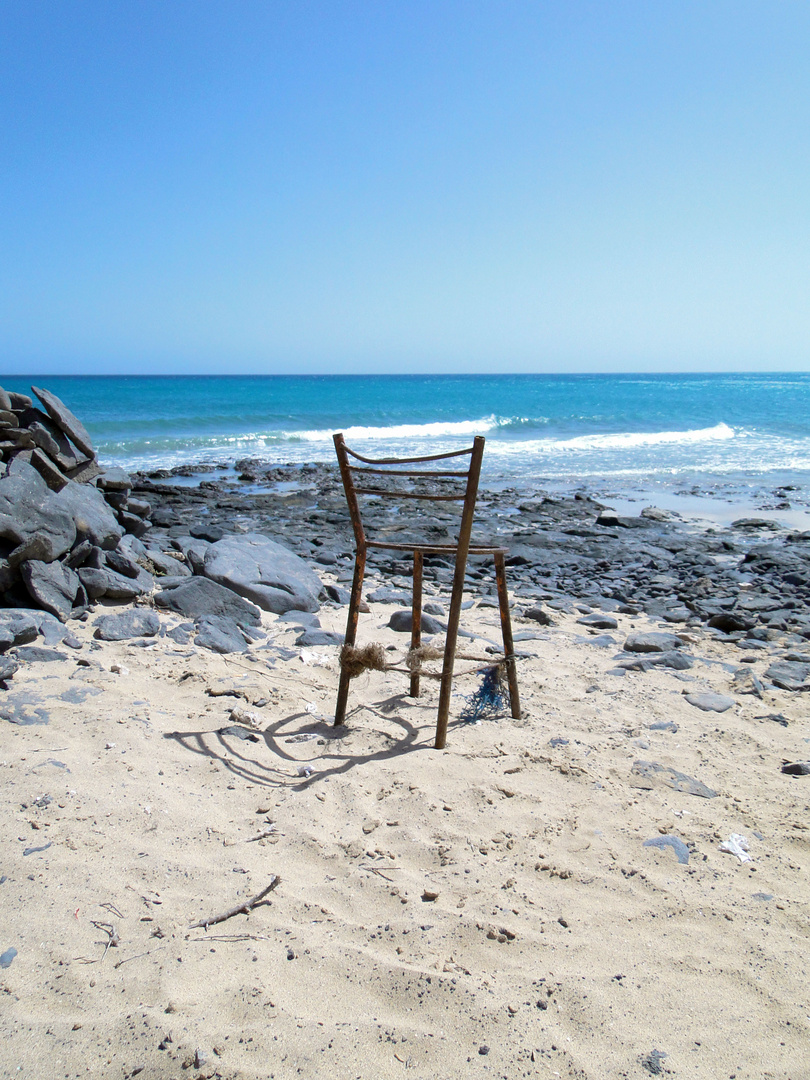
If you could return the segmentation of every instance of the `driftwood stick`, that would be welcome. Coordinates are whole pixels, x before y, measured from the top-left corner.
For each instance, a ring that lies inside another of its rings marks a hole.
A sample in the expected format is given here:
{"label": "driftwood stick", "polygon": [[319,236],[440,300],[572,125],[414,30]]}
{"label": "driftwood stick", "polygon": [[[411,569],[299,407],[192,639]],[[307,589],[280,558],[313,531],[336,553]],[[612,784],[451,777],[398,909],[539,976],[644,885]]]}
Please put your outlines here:
{"label": "driftwood stick", "polygon": [[280,876],[274,874],[270,885],[250,900],[243,902],[220,914],[190,924],[189,929],[202,927],[207,930],[208,926],[222,922],[240,913],[246,914],[280,884]]}

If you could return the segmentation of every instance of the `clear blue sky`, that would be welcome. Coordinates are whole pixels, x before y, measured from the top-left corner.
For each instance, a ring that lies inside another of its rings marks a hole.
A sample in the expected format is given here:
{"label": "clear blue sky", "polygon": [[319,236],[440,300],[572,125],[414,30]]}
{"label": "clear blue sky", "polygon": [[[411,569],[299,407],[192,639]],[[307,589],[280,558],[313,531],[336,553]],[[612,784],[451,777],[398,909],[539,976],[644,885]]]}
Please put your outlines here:
{"label": "clear blue sky", "polygon": [[362,0],[0,0],[0,373],[122,373],[412,371],[810,370],[810,6],[802,0],[600,0]]}

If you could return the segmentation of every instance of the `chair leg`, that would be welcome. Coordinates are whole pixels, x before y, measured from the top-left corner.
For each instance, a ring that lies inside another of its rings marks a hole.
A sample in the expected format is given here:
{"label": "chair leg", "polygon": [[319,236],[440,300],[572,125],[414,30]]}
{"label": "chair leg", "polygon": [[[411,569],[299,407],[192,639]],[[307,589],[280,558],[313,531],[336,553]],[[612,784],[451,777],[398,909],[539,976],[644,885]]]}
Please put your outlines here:
{"label": "chair leg", "polygon": [[[414,551],[413,576],[411,650],[417,649],[421,642],[422,589],[423,573],[423,556],[421,551]],[[418,666],[411,670],[410,681],[410,697],[420,697],[420,676]]]}
{"label": "chair leg", "polygon": [[494,557],[501,623],[511,708],[511,714],[513,718],[520,718],[521,714],[514,653],[514,648],[509,607],[504,558],[502,553],[496,553]]}
{"label": "chair leg", "polygon": [[460,569],[457,561],[450,606],[441,681],[435,744],[435,749],[444,749],[446,741],[453,673],[463,592],[466,559]]}
{"label": "chair leg", "polygon": [[[361,603],[365,564],[365,551],[358,551],[356,555],[354,574],[349,606],[346,630],[344,640],[345,644],[354,645],[356,640],[360,603]],[[340,680],[335,715],[334,726],[339,726],[344,723],[348,697],[350,678],[345,669],[341,668]]]}

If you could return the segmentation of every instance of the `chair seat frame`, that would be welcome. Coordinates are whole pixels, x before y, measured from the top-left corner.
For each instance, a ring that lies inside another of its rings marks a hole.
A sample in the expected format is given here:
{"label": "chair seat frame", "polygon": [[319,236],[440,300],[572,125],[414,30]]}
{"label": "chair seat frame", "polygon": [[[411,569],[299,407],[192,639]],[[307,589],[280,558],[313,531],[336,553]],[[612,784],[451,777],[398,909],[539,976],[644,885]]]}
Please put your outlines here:
{"label": "chair seat frame", "polygon": [[[505,568],[506,547],[471,544],[473,520],[485,441],[481,436],[475,437],[472,448],[442,454],[405,458],[366,458],[348,448],[342,433],[335,433],[333,439],[356,542],[355,563],[345,638],[346,645],[355,646],[368,549],[410,552],[413,561],[411,649],[417,649],[421,643],[422,595],[424,554],[454,555],[454,571],[440,686],[435,748],[443,749],[446,743],[453,675],[467,562],[469,555],[491,556],[494,562],[511,713],[516,719],[521,716]],[[459,501],[463,503],[458,538],[455,544],[425,543],[397,543],[367,539],[357,497],[362,495],[373,495],[381,498],[414,499],[442,502]],[[456,483],[456,490],[450,494],[428,493],[365,486],[366,478],[375,476],[397,476]],[[344,724],[351,676],[342,666],[334,722],[336,726]],[[469,456],[469,469],[460,471],[396,468],[407,465],[418,465]],[[410,696],[420,696],[420,674],[415,669],[410,675]],[[355,474],[361,478],[362,486],[356,485]]]}

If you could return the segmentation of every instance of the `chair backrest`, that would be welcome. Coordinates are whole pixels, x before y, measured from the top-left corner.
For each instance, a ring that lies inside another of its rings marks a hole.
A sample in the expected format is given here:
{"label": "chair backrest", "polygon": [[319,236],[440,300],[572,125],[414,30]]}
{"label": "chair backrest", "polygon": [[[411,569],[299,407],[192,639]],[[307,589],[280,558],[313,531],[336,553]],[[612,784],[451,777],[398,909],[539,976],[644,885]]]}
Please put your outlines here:
{"label": "chair backrest", "polygon": [[[465,550],[469,545],[485,440],[482,436],[475,437],[473,446],[461,450],[427,456],[400,458],[368,458],[347,447],[342,433],[335,433],[333,438],[356,541],[358,548],[402,549],[411,545],[372,540],[366,536],[358,497],[366,496],[397,501],[414,500],[433,502],[461,502],[462,510],[457,543],[453,544],[419,544],[424,550],[449,551]],[[436,462],[452,460],[465,465],[464,458],[470,459],[463,470],[436,469],[432,467]]]}

